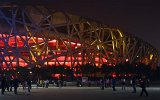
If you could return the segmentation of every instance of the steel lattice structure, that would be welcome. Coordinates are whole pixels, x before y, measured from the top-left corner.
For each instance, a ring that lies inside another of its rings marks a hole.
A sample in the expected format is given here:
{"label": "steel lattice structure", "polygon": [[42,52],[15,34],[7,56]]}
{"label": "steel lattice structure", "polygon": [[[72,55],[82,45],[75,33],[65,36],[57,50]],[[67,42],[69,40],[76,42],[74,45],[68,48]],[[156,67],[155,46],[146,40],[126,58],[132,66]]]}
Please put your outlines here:
{"label": "steel lattice structure", "polygon": [[17,66],[23,66],[21,67],[30,66],[40,66],[42,67],[46,65],[59,65],[64,66],[64,65],[72,67],[78,65],[86,64],[87,63],[94,64],[99,67],[104,63],[113,66],[117,64],[122,63],[127,61],[131,63],[142,63],[151,65],[153,69],[157,66],[158,60],[158,51],[154,47],[142,40],[130,34],[124,33],[118,28],[111,28],[106,25],[98,23],[94,21],[81,17],[70,14],[62,11],[58,11],[50,9],[40,6],[10,6],[8,7],[1,7],[0,10],[0,66],[4,67],[13,68]]}

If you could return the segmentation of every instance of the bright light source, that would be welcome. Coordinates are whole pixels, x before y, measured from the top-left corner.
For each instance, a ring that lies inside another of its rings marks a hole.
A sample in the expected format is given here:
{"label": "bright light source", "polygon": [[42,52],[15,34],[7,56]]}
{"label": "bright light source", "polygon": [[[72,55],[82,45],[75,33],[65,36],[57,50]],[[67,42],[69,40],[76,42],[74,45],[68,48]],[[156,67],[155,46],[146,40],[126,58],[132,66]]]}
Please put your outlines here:
{"label": "bright light source", "polygon": [[98,45],[97,46],[98,51],[100,49]]}
{"label": "bright light source", "polygon": [[81,44],[77,43],[77,46],[81,46]]}
{"label": "bright light source", "polygon": [[71,42],[71,44],[75,45],[77,43]]}
{"label": "bright light source", "polygon": [[42,53],[38,52],[38,56],[40,56],[40,54]]}
{"label": "bright light source", "polygon": [[153,54],[150,54],[150,60],[154,59],[153,58]]}
{"label": "bright light source", "polygon": [[32,71],[28,72],[31,74],[32,74]]}
{"label": "bright light source", "polygon": [[127,58],[126,61],[127,62],[130,60]]}

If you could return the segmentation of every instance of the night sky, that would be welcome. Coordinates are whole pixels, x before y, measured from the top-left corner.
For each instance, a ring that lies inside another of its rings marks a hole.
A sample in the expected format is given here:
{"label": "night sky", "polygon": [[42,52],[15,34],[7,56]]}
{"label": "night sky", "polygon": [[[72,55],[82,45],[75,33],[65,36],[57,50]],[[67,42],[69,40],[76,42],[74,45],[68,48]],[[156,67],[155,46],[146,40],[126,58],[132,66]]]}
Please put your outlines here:
{"label": "night sky", "polygon": [[[160,52],[160,10],[159,1],[157,0],[109,0],[17,0],[19,1],[23,1],[24,4],[24,2],[32,1],[31,4],[45,4],[53,8],[53,9],[64,10],[70,13],[89,18],[105,24],[110,26],[111,27],[117,27],[124,31],[125,32],[136,35],[137,37],[141,38],[157,48]],[[1,0],[1,2],[6,1],[4,2],[11,1],[16,1],[14,0]]]}

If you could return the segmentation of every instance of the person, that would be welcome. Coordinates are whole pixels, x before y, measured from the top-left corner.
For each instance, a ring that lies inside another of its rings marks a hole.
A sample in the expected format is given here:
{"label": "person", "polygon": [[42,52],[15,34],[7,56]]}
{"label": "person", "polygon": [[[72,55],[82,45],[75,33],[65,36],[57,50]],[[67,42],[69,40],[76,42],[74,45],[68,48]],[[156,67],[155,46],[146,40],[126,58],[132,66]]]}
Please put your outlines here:
{"label": "person", "polygon": [[54,86],[55,83],[53,79],[51,82],[52,82],[52,86]]}
{"label": "person", "polygon": [[13,78],[11,76],[10,83],[10,90],[12,93],[13,82]]}
{"label": "person", "polygon": [[31,88],[31,81],[29,77],[27,80],[28,92],[30,92]]}
{"label": "person", "polygon": [[91,80],[88,80],[88,87],[91,87]]}
{"label": "person", "polygon": [[115,77],[113,77],[112,81],[112,85],[113,91],[116,91],[115,87],[116,81]]}
{"label": "person", "polygon": [[48,79],[44,81],[45,83],[45,87],[48,88],[49,84],[49,80]]}
{"label": "person", "polygon": [[63,80],[61,78],[60,83],[60,87],[63,87]]}
{"label": "person", "polygon": [[77,79],[77,87],[81,86],[80,85],[80,81],[78,77]]}
{"label": "person", "polygon": [[64,86],[65,88],[67,84],[65,80],[64,81]]}
{"label": "person", "polygon": [[150,79],[148,78],[146,83],[148,84],[145,86],[149,87]]}
{"label": "person", "polygon": [[140,86],[142,89],[140,95],[141,97],[145,91],[146,96],[148,96],[148,93],[146,89],[146,80],[145,76],[142,76],[142,79],[140,81]]}
{"label": "person", "polygon": [[10,81],[10,77],[8,75],[6,78],[6,88],[9,93]]}
{"label": "person", "polygon": [[130,81],[130,86],[132,86],[132,78]]}
{"label": "person", "polygon": [[43,89],[45,86],[45,82],[46,81],[42,80],[42,85]]}
{"label": "person", "polygon": [[62,88],[63,86],[63,81],[64,83],[63,79],[64,80],[63,76],[60,76],[60,84]]}
{"label": "person", "polygon": [[125,90],[125,78],[120,79],[122,80],[122,90]]}
{"label": "person", "polygon": [[131,84],[133,89],[132,93],[136,93],[136,79],[133,75],[132,80],[132,84]]}
{"label": "person", "polygon": [[40,80],[40,82],[39,86],[42,87],[43,87],[43,80]]}
{"label": "person", "polygon": [[22,83],[24,94],[27,94],[27,87],[26,89],[27,85],[27,81],[26,80],[22,82]]}
{"label": "person", "polygon": [[37,88],[41,85],[40,84],[39,78],[36,82]]}
{"label": "person", "polygon": [[101,80],[101,89],[104,90],[105,84],[105,82],[103,81],[105,81],[103,77]]}
{"label": "person", "polygon": [[57,82],[57,87],[61,87],[60,83],[60,79],[58,79]]}
{"label": "person", "polygon": [[1,94],[4,94],[5,90],[6,83],[6,79],[5,76],[2,76],[1,81]]}
{"label": "person", "polygon": [[110,87],[110,82],[109,77],[106,81],[106,85],[108,86],[105,87]]}
{"label": "person", "polygon": [[17,94],[17,89],[19,85],[19,81],[16,75],[15,78],[14,77],[13,81],[14,93]]}
{"label": "person", "polygon": [[104,79],[104,87],[107,88],[107,79]]}

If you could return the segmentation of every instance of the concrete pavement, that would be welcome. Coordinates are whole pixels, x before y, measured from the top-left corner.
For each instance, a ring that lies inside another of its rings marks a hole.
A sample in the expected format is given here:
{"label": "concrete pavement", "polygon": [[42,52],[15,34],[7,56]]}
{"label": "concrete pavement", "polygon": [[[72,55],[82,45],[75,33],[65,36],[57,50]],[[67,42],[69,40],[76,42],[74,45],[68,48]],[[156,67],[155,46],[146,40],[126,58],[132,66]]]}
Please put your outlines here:
{"label": "concrete pavement", "polygon": [[121,87],[116,87],[116,91],[112,91],[112,88],[105,88],[105,90],[102,90],[98,87],[61,87],[63,88],[56,87],[42,88],[38,88],[38,89],[34,87],[31,91],[31,93],[25,94],[22,88],[19,88],[18,91],[18,95],[16,95],[12,92],[5,92],[5,94],[3,95],[0,94],[0,100],[101,100],[99,99],[103,100],[107,99],[108,100],[156,100],[160,98],[160,87],[151,87],[147,88],[149,95],[147,98],[144,94],[144,96],[140,97],[139,96],[141,90],[138,86],[137,91],[137,93],[130,93],[132,92],[132,88],[130,87],[126,87],[126,90],[124,91],[121,90]]}

